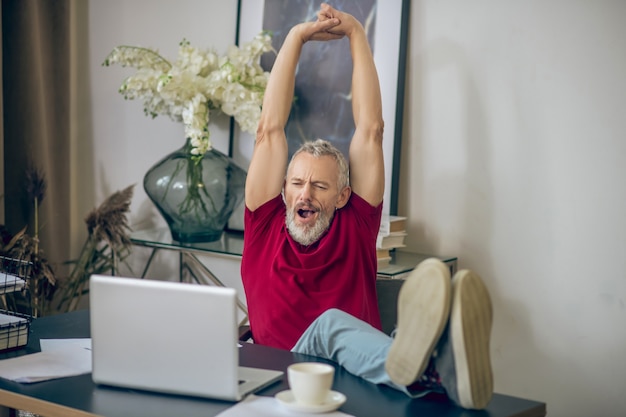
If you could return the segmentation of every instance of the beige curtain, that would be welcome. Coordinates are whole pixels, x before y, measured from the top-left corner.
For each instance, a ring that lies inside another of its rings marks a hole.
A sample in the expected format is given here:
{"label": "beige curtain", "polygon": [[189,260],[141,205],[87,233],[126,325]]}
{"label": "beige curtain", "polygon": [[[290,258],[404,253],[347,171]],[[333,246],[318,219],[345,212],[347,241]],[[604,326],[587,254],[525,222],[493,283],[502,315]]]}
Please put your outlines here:
{"label": "beige curtain", "polygon": [[2,50],[3,68],[2,79],[4,150],[2,161],[4,176],[4,223],[13,234],[28,224],[28,233],[33,235],[34,203],[27,198],[25,190],[25,171],[32,166],[44,175],[47,185],[45,196],[39,211],[40,247],[59,275],[66,273],[62,263],[75,257],[86,233],[83,221],[86,206],[92,205],[89,193],[82,192],[90,182],[88,166],[89,162],[89,129],[90,123],[88,99],[87,30],[88,2],[81,0],[2,0]]}

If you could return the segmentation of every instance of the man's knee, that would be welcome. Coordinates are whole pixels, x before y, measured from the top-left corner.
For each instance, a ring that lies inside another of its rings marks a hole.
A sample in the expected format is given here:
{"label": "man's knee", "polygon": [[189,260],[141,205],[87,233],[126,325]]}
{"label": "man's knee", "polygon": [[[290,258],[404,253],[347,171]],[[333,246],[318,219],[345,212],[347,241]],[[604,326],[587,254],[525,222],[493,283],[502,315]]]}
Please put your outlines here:
{"label": "man's knee", "polygon": [[334,308],[330,308],[321,314],[318,318],[318,320],[323,321],[332,321],[341,320],[350,315],[341,310]]}

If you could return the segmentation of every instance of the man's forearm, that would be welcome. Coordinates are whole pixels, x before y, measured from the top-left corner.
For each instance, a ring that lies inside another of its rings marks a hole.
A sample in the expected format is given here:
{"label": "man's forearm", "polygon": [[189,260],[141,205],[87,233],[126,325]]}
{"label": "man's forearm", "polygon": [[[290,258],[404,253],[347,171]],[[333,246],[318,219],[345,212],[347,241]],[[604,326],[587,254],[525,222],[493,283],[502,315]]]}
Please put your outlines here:
{"label": "man's forearm", "polygon": [[383,132],[382,105],[378,76],[372,54],[365,31],[360,23],[356,22],[349,34],[351,51],[353,62],[352,87],[352,99],[353,115],[356,127],[349,149],[350,173],[350,181],[354,192],[358,194],[374,207],[382,201],[384,190],[384,161],[382,148]]}
{"label": "man's forearm", "polygon": [[350,39],[351,51],[353,62],[352,89],[352,103],[354,120],[358,129],[364,123],[375,128],[382,128],[382,111],[381,96],[378,77],[370,47],[364,30],[360,24],[351,34]]}
{"label": "man's forearm", "polygon": [[297,27],[293,27],[290,31],[283,44],[278,54],[270,75],[264,98],[261,125],[266,129],[284,129],[288,119],[294,94],[295,74],[303,45],[303,41],[297,31]]}

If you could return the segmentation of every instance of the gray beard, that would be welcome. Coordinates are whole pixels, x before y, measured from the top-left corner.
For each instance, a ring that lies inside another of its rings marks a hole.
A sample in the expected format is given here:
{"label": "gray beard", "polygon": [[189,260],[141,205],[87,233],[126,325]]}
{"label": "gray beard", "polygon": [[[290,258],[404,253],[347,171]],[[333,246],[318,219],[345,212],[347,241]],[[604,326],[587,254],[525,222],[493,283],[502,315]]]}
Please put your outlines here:
{"label": "gray beard", "polygon": [[333,216],[328,216],[321,211],[317,220],[314,225],[310,227],[302,226],[298,226],[295,221],[295,210],[287,210],[286,215],[286,225],[289,233],[295,241],[304,246],[308,246],[318,241],[329,228]]}

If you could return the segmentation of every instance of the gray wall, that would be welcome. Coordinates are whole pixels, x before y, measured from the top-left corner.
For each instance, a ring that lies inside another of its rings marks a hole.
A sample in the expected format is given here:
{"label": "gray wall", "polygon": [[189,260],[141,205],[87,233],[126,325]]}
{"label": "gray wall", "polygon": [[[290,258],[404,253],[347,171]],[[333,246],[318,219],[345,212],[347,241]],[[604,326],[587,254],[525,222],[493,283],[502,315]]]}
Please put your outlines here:
{"label": "gray wall", "polygon": [[401,209],[411,220],[409,247],[420,251],[458,254],[460,267],[469,267],[483,275],[493,294],[496,317],[492,350],[498,391],[547,401],[550,416],[626,415],[626,360],[626,256],[626,188],[623,183],[626,171],[626,50],[625,1],[542,1],[508,2],[417,1],[412,3],[410,56],[402,180],[404,193]]}

